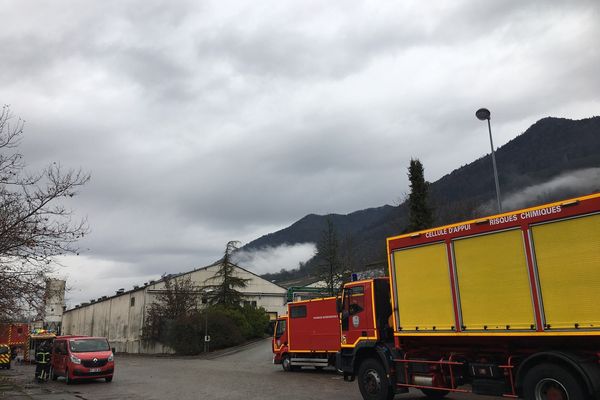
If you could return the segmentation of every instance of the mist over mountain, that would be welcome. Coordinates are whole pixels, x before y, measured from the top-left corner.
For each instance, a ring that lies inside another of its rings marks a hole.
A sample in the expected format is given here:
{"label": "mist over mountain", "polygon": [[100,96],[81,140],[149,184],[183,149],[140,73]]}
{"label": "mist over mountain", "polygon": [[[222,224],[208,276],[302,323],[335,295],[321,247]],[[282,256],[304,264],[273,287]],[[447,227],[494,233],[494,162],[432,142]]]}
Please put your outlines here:
{"label": "mist over mountain", "polygon": [[[495,151],[499,178],[505,212],[541,203],[600,191],[600,117],[576,120],[547,117],[537,122],[523,133]],[[246,254],[260,250],[300,244],[318,242],[329,218],[334,224],[339,239],[352,247],[353,270],[385,265],[385,238],[405,232],[408,219],[408,208],[404,202],[397,206],[386,205],[357,211],[349,214],[307,215],[287,228],[263,236],[245,245],[241,250]],[[496,213],[495,186],[489,154],[447,174],[430,185],[430,202],[435,211],[435,225],[441,225]],[[314,276],[318,262],[314,256],[303,265],[285,267],[297,269],[262,275],[269,279],[279,282],[297,279],[307,281]],[[449,149],[456,152],[460,157],[460,149]]]}

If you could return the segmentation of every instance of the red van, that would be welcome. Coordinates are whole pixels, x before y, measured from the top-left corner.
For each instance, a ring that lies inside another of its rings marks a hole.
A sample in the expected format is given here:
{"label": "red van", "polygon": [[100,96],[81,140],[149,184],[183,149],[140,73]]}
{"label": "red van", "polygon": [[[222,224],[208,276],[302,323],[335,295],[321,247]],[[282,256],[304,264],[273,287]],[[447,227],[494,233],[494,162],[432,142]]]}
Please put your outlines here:
{"label": "red van", "polygon": [[54,381],[60,376],[64,376],[67,384],[71,384],[74,380],[85,379],[103,378],[108,382],[112,382],[114,371],[114,356],[107,339],[102,337],[72,336],[59,336],[55,338],[52,347],[52,367],[51,376]]}

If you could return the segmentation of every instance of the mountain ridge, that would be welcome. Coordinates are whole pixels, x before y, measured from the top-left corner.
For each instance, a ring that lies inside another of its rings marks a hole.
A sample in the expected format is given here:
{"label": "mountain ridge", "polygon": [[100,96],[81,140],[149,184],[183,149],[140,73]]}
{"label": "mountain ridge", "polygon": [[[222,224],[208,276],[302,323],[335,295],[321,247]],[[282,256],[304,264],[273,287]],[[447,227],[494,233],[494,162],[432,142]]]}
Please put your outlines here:
{"label": "mountain ridge", "polygon": [[[520,134],[496,150],[496,156],[500,185],[503,197],[539,184],[561,175],[582,169],[600,167],[600,115],[579,120],[551,117],[542,118]],[[340,238],[352,238],[356,262],[363,267],[375,263],[385,263],[385,238],[404,232],[408,216],[407,204],[403,203],[397,206],[386,205],[359,210],[346,214],[331,214],[325,215],[309,214],[283,229],[260,237],[243,246],[240,250],[251,251],[263,248],[319,241],[328,218],[332,221]],[[491,155],[487,154],[452,171],[430,184],[430,202],[435,211],[435,226],[483,216],[495,212],[495,187],[491,167]],[[291,278],[314,275],[318,263],[314,256],[297,270],[263,275],[267,278],[276,282]],[[542,193],[523,207],[583,194],[583,189],[563,189],[552,192]],[[584,190],[600,191],[600,178]]]}

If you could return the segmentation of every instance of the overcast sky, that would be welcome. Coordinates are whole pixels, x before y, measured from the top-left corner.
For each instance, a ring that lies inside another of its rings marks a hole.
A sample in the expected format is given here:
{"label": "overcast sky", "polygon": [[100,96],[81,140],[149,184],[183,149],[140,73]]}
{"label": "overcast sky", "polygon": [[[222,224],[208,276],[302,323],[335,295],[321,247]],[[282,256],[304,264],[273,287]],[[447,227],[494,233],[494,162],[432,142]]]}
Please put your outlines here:
{"label": "overcast sky", "polygon": [[[499,147],[545,116],[584,118],[600,114],[600,3],[596,1],[350,1],[122,1],[9,1],[0,2],[0,103],[10,104],[13,112],[27,121],[21,150],[32,169],[54,162],[91,172],[92,180],[72,202],[78,216],[88,218],[92,234],[81,243],[82,255],[65,257],[59,273],[68,279],[70,305],[159,277],[162,273],[181,272],[217,261],[228,240],[248,241],[285,227],[309,213],[347,213],[364,208],[395,203],[407,193],[406,168],[411,157],[422,159],[430,182],[490,151],[486,127],[473,113],[483,105],[491,110],[495,143]],[[312,255],[312,246],[306,245],[258,254],[254,265],[243,265],[257,274],[294,266]]]}

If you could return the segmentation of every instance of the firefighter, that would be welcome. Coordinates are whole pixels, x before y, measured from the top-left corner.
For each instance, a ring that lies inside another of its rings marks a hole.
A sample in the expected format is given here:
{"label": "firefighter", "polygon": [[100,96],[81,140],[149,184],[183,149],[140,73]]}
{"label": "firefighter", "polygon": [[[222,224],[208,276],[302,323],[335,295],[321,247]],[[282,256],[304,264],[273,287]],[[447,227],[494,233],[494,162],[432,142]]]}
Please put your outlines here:
{"label": "firefighter", "polygon": [[47,381],[49,375],[51,363],[50,362],[50,347],[48,343],[44,341],[40,345],[36,354],[36,369],[35,376],[38,382]]}

